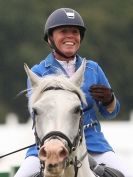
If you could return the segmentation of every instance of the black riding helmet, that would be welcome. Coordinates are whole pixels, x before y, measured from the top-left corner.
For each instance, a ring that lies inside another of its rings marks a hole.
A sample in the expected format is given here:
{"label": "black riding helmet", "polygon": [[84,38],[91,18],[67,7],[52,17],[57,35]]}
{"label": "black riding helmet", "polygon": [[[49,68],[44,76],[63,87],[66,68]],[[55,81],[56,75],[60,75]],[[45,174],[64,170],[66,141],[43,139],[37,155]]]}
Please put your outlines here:
{"label": "black riding helmet", "polygon": [[48,41],[48,37],[52,32],[55,28],[62,26],[75,26],[79,28],[80,32],[81,40],[83,39],[84,35],[86,29],[82,18],[79,13],[72,9],[68,8],[61,8],[56,10],[48,17],[48,18],[45,25],[44,32],[44,39],[47,43]]}
{"label": "black riding helmet", "polygon": [[51,45],[50,45],[52,49],[54,49],[57,53],[66,58],[70,58],[75,56],[76,52],[73,56],[69,57],[68,57],[57,48],[54,42],[50,37],[52,34],[53,30],[59,27],[64,26],[74,26],[78,28],[80,32],[81,41],[83,39],[86,28],[85,28],[83,20],[79,13],[72,9],[68,8],[62,8],[55,10],[48,18],[45,25],[44,32],[44,39],[47,43],[48,41],[48,37],[51,42]]}

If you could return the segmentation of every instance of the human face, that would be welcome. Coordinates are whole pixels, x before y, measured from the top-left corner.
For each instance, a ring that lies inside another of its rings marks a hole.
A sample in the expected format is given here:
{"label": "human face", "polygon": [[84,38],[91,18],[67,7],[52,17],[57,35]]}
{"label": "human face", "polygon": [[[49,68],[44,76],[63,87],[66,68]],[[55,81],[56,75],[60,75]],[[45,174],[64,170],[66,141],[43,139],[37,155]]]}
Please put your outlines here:
{"label": "human face", "polygon": [[[60,27],[54,30],[52,35],[52,39],[54,42],[56,46],[65,56],[69,57],[74,56],[78,49],[79,49],[80,45],[80,32],[78,28],[76,27]],[[63,57],[56,52],[55,53],[55,57],[58,59],[63,60],[68,60],[72,58],[67,59]]]}

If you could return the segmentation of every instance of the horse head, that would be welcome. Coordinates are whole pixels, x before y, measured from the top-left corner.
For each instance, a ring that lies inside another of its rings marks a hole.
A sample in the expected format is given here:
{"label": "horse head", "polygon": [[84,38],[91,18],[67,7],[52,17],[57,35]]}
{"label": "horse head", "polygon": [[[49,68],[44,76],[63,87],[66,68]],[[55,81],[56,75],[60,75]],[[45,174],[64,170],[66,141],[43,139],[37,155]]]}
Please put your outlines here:
{"label": "horse head", "polygon": [[[86,104],[85,96],[84,95],[80,88],[82,84],[84,77],[84,72],[86,63],[84,59],[79,69],[75,72],[71,78],[67,78],[66,76],[60,75],[55,76],[55,75],[40,77],[31,71],[25,63],[24,67],[31,84],[31,92],[29,100],[29,110],[33,118],[35,132],[37,143],[39,147],[39,157],[41,162],[44,169],[44,176],[54,177],[59,176],[65,176],[65,170],[69,168],[66,167],[72,168],[71,172],[67,173],[67,176],[71,177],[71,174],[74,175],[75,171],[75,163],[78,163],[74,159],[78,150],[78,146],[79,148],[83,137],[82,122],[82,104]],[[73,168],[69,166],[74,166]]]}

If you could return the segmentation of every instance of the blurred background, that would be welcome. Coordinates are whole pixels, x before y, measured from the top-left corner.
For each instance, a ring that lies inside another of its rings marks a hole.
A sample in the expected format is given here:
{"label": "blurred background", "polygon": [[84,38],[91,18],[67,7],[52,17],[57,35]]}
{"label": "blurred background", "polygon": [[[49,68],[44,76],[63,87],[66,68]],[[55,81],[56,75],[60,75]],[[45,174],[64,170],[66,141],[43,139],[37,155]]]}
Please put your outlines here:
{"label": "blurred background", "polygon": [[[85,57],[88,59],[92,59],[98,62],[105,72],[110,82],[113,89],[121,104],[121,111],[117,119],[123,122],[130,122],[131,115],[133,107],[133,33],[133,0],[79,0],[65,1],[67,0],[55,0],[49,3],[49,0],[30,0],[26,1],[22,0],[11,0],[13,1],[5,0],[0,0],[0,124],[3,125],[6,123],[6,117],[12,113],[17,117],[18,123],[25,124],[29,121],[29,115],[27,107],[27,99],[25,94],[18,96],[16,95],[26,88],[26,82],[27,78],[23,68],[24,61],[31,67],[47,56],[50,51],[49,48],[43,39],[43,29],[47,18],[56,8],[67,7],[72,8],[78,11],[84,19],[87,30],[79,52],[81,56]],[[3,133],[3,138],[0,142],[5,141]],[[117,126],[119,132],[119,123]],[[20,130],[16,129],[16,133]],[[16,143],[19,139],[15,139]],[[125,130],[123,127],[123,133]],[[113,123],[115,123],[114,119]]]}

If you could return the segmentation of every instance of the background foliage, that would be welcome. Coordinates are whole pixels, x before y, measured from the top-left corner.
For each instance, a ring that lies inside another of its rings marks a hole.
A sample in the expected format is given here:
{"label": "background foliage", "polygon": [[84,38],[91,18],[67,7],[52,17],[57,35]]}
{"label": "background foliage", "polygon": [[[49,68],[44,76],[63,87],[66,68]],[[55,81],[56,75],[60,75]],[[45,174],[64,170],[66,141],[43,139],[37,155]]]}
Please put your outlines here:
{"label": "background foliage", "polygon": [[21,0],[11,0],[13,1],[5,0],[0,0],[0,122],[4,122],[5,116],[10,112],[14,112],[19,116],[20,122],[24,122],[28,119],[27,100],[24,95],[17,97],[16,95],[22,90],[26,89],[26,76],[22,66],[25,61],[30,67],[37,63],[51,51],[43,40],[43,29],[45,21],[52,11],[61,7],[68,7],[73,8],[79,12],[84,19],[87,29],[86,35],[79,52],[84,57],[91,58],[99,63],[105,72],[116,94],[120,101],[121,105],[120,119],[128,119],[130,111],[133,109],[133,70],[132,72],[133,64],[133,45],[132,41],[133,37],[133,0],[83,0],[85,1],[77,0],[70,1],[62,0],[55,0],[51,3],[47,0],[27,0],[29,1]]}

